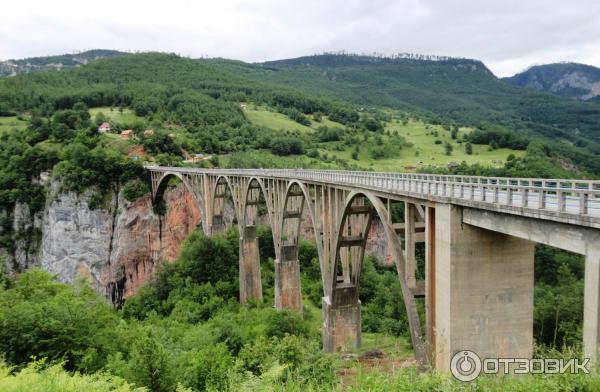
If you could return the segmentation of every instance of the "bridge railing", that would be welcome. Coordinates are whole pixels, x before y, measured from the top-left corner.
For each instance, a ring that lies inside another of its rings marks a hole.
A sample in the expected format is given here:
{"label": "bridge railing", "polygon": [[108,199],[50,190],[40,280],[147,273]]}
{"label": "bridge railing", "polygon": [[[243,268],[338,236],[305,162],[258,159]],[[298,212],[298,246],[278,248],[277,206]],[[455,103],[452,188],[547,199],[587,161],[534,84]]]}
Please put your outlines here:
{"label": "bridge railing", "polygon": [[410,195],[417,197],[435,196],[457,200],[483,202],[503,206],[512,206],[580,215],[600,216],[600,181],[586,180],[489,177],[406,173],[392,173],[353,171],[288,169],[209,169],[157,167],[147,166],[149,170],[232,175],[241,175],[261,177],[286,178],[358,187],[397,194]]}

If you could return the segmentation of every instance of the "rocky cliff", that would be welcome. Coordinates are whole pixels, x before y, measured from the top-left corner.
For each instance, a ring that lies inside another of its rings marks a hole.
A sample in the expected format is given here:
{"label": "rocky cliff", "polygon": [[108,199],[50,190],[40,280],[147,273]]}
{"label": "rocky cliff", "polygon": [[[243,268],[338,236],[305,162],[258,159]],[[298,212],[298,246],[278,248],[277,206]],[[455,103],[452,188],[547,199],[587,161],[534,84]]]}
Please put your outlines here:
{"label": "rocky cliff", "polygon": [[194,230],[201,218],[200,213],[189,193],[180,186],[166,192],[167,213],[162,217],[154,213],[150,194],[132,202],[128,202],[119,194],[108,195],[105,208],[92,210],[88,207],[89,194],[57,193],[57,186],[53,184],[50,188],[49,202],[43,211],[31,215],[26,204],[17,204],[12,212],[3,212],[4,218],[12,221],[13,236],[16,240],[11,249],[0,249],[9,272],[15,272],[34,267],[40,267],[58,276],[61,281],[72,282],[80,278],[87,278],[98,291],[104,294],[116,305],[120,305],[125,298],[133,294],[141,284],[150,278],[158,260],[173,261],[178,255],[181,243],[190,232]]}
{"label": "rocky cliff", "polygon": [[536,66],[530,68],[523,72],[508,78],[503,78],[505,82],[535,90],[546,91],[559,95],[569,97],[573,97],[582,100],[600,101],[600,68],[594,67],[589,65],[574,63],[557,63]]}

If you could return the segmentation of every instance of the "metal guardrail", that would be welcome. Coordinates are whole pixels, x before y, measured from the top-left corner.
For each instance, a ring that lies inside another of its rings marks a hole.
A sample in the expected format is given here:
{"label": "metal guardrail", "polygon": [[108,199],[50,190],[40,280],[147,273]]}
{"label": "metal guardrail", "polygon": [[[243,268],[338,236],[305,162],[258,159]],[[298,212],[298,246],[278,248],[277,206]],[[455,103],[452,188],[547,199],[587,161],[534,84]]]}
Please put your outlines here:
{"label": "metal guardrail", "polygon": [[491,203],[499,207],[511,206],[543,211],[551,211],[576,216],[587,216],[600,219],[600,181],[584,180],[489,177],[425,174],[348,171],[289,169],[207,169],[172,167],[146,166],[150,171],[189,173],[219,175],[239,175],[257,177],[286,178],[345,186],[354,186],[387,193],[427,198],[431,196],[450,199],[454,201]]}

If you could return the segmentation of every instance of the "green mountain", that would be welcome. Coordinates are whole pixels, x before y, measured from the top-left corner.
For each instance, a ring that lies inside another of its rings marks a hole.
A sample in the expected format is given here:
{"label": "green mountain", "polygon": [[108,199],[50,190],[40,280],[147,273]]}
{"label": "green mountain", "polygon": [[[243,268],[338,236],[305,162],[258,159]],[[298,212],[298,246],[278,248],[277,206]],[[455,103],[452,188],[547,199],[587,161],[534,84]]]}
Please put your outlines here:
{"label": "green mountain", "polygon": [[527,131],[556,140],[564,139],[574,143],[586,144],[585,138],[600,142],[600,107],[594,104],[577,102],[542,92],[532,91],[508,84],[494,76],[480,61],[464,59],[438,58],[429,59],[415,58],[381,58],[353,55],[325,54],[251,65],[227,60],[212,60],[222,67],[256,80],[290,86],[307,93],[342,99],[357,105],[383,107],[412,111],[442,122],[449,121],[467,125],[482,126],[494,124],[519,132]]}
{"label": "green mountain", "polygon": [[503,78],[503,80],[514,85],[525,87],[534,90],[550,92],[562,96],[575,98],[585,101],[593,101],[600,102],[600,68],[588,65],[576,63],[555,63],[532,67],[511,77]]}
{"label": "green mountain", "polygon": [[111,50],[106,50],[96,49],[78,53],[53,56],[37,57],[15,60],[0,61],[0,77],[13,76],[21,74],[39,71],[53,70],[57,70],[85,65],[91,61],[102,58],[120,56],[127,53]]}
{"label": "green mountain", "polygon": [[[444,136],[455,151],[465,149],[455,140],[489,146],[490,151],[503,148],[524,151],[532,140],[539,140],[544,146],[536,150],[568,171],[600,174],[600,131],[600,106],[512,86],[499,80],[479,60],[421,57],[383,58],[347,55],[324,55],[256,64],[221,59],[197,60],[161,53],[141,53],[101,59],[60,72],[37,72],[0,79],[0,114],[8,118],[2,122],[18,124],[16,114],[51,120],[48,124],[38,121],[26,142],[33,145],[46,139],[71,141],[87,120],[79,119],[83,110],[80,104],[76,113],[70,112],[78,103],[93,109],[94,120],[106,118],[106,112],[116,108],[141,123],[125,122],[119,126],[139,129],[161,129],[160,135],[143,145],[153,154],[168,154],[163,162],[174,162],[173,156],[185,157],[187,152],[200,151],[210,154],[229,154],[241,151],[269,150],[279,155],[307,153],[308,158],[322,157],[319,164],[355,169],[357,163],[398,171],[405,166],[414,167],[418,156],[428,150],[414,141],[418,133],[424,142],[438,145],[439,152],[445,148]],[[271,124],[282,124],[282,118],[268,114],[275,112],[307,128],[281,129]],[[401,164],[376,165],[372,160],[397,158]],[[286,161],[278,164],[308,167],[307,163]],[[258,167],[273,163],[268,160],[250,163]],[[509,151],[492,159],[501,163]],[[317,130],[328,125],[341,131]],[[397,155],[403,147],[405,157]],[[528,173],[546,173],[536,169]],[[166,137],[171,134],[177,137],[173,140]]]}

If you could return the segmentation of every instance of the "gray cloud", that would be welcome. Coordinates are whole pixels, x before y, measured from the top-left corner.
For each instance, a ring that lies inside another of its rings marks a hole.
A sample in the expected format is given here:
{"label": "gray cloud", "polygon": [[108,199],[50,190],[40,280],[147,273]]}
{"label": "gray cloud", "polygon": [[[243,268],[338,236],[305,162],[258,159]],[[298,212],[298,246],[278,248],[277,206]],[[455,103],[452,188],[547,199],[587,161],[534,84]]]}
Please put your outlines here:
{"label": "gray cloud", "polygon": [[4,4],[0,18],[0,58],[4,59],[64,53],[94,48],[105,48],[134,51],[155,50],[173,52],[192,57],[217,56],[252,61],[260,61],[298,56],[326,51],[374,52],[387,53],[409,52],[475,58],[482,60],[499,76],[511,75],[531,65],[559,61],[575,61],[600,66],[600,2],[593,0],[558,1],[554,0],[505,0],[501,1],[433,0],[305,0],[301,1],[263,0],[244,1],[240,0],[170,0],[166,2],[151,0],[105,0],[100,3],[70,0],[38,1],[22,0]]}

